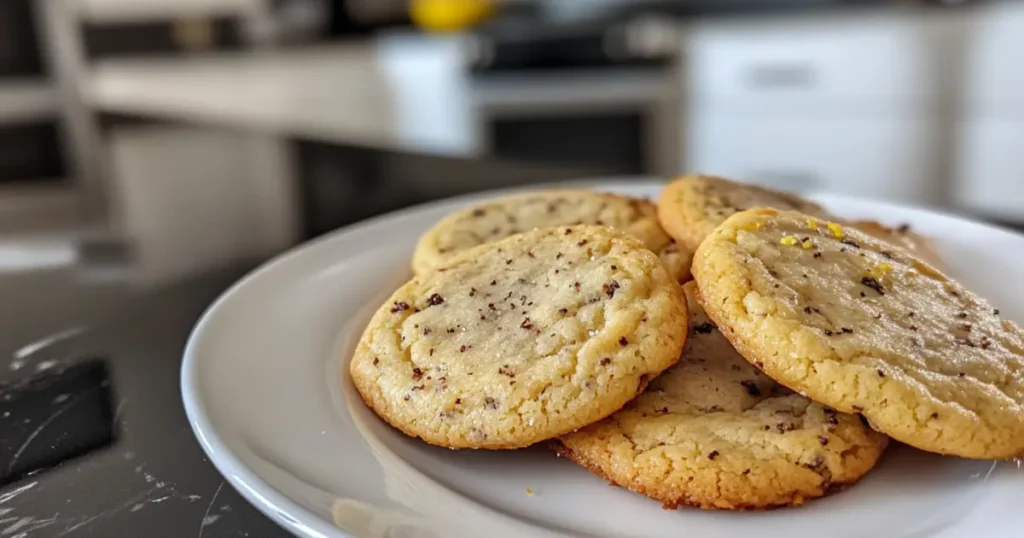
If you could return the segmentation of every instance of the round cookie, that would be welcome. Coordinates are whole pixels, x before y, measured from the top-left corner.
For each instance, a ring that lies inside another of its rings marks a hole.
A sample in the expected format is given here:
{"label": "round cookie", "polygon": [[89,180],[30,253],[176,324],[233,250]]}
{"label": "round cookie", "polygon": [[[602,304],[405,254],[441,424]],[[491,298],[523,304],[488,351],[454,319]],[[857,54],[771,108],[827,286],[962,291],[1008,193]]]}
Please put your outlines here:
{"label": "round cookie", "polygon": [[350,362],[351,377],[362,398],[380,417],[407,434],[444,447],[502,449],[522,447],[572,431],[608,416],[636,396],[653,377],[677,361],[686,336],[687,313],[680,286],[670,278],[657,257],[632,236],[604,227],[580,226],[539,229],[466,251],[438,270],[424,273],[398,289],[372,317]]}
{"label": "round cookie", "polygon": [[691,250],[680,247],[676,241],[672,240],[670,244],[665,247],[658,252],[659,259],[661,260],[669,274],[679,282],[684,283],[692,279],[690,268],[694,254]]}
{"label": "round cookie", "polygon": [[612,227],[626,232],[640,239],[647,248],[657,253],[669,245],[671,240],[658,223],[655,206],[649,201],[618,195],[585,190],[562,189],[513,195],[495,199],[449,215],[440,221],[420,238],[414,253],[412,263],[414,271],[418,274],[443,265],[454,256],[473,247],[537,228],[586,224]]}
{"label": "round cookie", "polygon": [[972,458],[1010,458],[1024,455],[1024,330],[999,316],[999,311],[926,263],[858,230],[792,212],[758,209],[733,215],[707,238],[695,254],[693,270],[704,308],[743,356],[779,382],[839,411],[862,413],[876,430],[923,450]]}
{"label": "round cookie", "polygon": [[553,445],[557,451],[612,482],[662,502],[666,508],[688,505],[709,509],[753,509],[800,504],[858,480],[874,466],[887,444],[887,438],[865,426],[857,416],[835,412],[784,388],[747,363],[710,322],[694,298],[695,284],[685,285],[690,311],[690,331],[681,360],[653,381],[641,396],[604,421],[558,439]]}
{"label": "round cookie", "polygon": [[657,205],[658,218],[665,230],[685,248],[694,252],[705,237],[719,224],[736,212],[758,207],[770,207],[786,210],[795,210],[825,218],[829,216],[821,206],[792,194],[776,191],[753,185],[735,182],[719,177],[703,175],[689,175],[678,179],[667,185],[660,195]]}
{"label": "round cookie", "polygon": [[912,230],[906,225],[896,228],[886,226],[876,221],[858,220],[849,224],[864,232],[877,238],[890,243],[904,250],[939,269],[943,269],[943,263],[931,239]]}

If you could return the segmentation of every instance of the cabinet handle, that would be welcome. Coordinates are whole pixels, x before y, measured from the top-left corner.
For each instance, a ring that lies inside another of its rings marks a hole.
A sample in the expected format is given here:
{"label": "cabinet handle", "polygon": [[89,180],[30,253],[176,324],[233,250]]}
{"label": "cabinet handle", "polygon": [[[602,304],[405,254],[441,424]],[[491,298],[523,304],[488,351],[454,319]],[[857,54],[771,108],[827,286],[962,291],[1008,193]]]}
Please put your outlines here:
{"label": "cabinet handle", "polygon": [[813,85],[816,81],[816,72],[811,65],[803,64],[783,64],[769,64],[755,65],[748,68],[744,78],[749,86],[756,89],[779,89],[808,87]]}

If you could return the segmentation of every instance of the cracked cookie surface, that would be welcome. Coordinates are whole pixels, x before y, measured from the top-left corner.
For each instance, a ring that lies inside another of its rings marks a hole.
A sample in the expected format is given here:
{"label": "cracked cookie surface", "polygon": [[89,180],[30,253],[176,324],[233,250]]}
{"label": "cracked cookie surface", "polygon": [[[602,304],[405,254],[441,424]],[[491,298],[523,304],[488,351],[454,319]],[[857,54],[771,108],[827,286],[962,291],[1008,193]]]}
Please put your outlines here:
{"label": "cracked cookie surface", "polygon": [[795,213],[761,209],[734,215],[715,230],[696,252],[693,269],[702,304],[716,324],[728,328],[724,334],[747,360],[781,383],[835,409],[864,415],[873,427],[895,439],[924,450],[971,458],[1009,458],[1024,455],[1024,332],[1018,325],[1001,317],[998,310],[928,264],[860,231]]}
{"label": "cracked cookie surface", "polygon": [[[648,249],[660,254],[672,241],[658,222],[654,204],[646,200],[619,195],[579,189],[562,189],[507,196],[491,200],[452,214],[444,218],[422,236],[415,249],[412,264],[415,272],[420,273],[443,265],[454,256],[468,249],[537,228],[573,225],[597,225],[620,229],[640,239]],[[692,249],[685,257],[669,256],[671,252],[661,255],[679,281],[688,277],[689,260],[692,256]]]}
{"label": "cracked cookie surface", "polygon": [[795,195],[707,175],[688,175],[669,183],[662,192],[657,203],[658,218],[665,230],[685,248],[694,252],[703,239],[719,224],[735,213],[748,209],[760,207],[769,207],[786,210],[792,210],[827,218],[827,212],[819,205]]}
{"label": "cracked cookie surface", "polygon": [[686,336],[687,314],[681,289],[652,252],[634,237],[606,227],[576,226],[534,230],[464,252],[439,269],[421,274],[397,290],[372,317],[349,364],[351,376],[362,398],[380,417],[407,434],[444,447],[501,449],[522,447],[572,431],[603,418],[622,407],[653,377],[677,361]]}
{"label": "cracked cookie surface", "polygon": [[752,509],[799,504],[855,481],[873,467],[887,443],[887,438],[867,428],[857,416],[838,413],[782,387],[745,361],[706,316],[693,297],[695,288],[692,282],[685,286],[690,312],[690,332],[680,361],[653,381],[641,396],[602,422],[560,438],[554,445],[557,451],[616,484],[658,500],[668,507],[689,505],[712,509]]}

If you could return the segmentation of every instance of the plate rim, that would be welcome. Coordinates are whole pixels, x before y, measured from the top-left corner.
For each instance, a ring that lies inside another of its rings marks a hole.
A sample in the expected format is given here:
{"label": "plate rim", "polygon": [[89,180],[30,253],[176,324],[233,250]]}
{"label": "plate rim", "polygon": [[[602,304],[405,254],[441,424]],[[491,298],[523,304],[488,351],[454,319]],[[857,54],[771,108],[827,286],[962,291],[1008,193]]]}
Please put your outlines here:
{"label": "plate rim", "polygon": [[[392,211],[357,222],[294,246],[259,265],[225,289],[204,310],[189,333],[183,351],[180,375],[180,393],[188,423],[201,448],[221,476],[251,504],[285,530],[293,534],[318,538],[358,538],[288,498],[247,466],[214,427],[200,388],[198,347],[209,326],[224,304],[265,274],[342,238],[371,233],[373,229],[387,223],[443,206],[468,203],[511,194],[556,188],[612,189],[660,187],[668,182],[662,179],[640,176],[554,182],[507,188],[491,189],[432,201]],[[827,204],[861,203],[896,211],[914,211],[933,217],[967,222],[999,234],[1023,235],[1011,229],[934,208],[819,191],[797,193]]]}

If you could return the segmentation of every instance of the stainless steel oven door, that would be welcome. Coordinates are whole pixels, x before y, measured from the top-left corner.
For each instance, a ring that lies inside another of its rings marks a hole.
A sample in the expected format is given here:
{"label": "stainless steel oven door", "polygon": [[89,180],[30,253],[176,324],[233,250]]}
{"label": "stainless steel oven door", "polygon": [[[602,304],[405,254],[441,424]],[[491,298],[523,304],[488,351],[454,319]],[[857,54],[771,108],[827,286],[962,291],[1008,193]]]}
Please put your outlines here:
{"label": "stainless steel oven door", "polygon": [[596,70],[491,74],[473,79],[472,93],[482,154],[502,158],[589,167],[596,173],[617,174],[643,174],[667,177],[676,174],[681,168],[681,80],[672,68],[643,69],[611,68]]}

